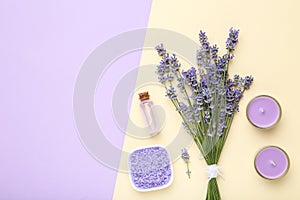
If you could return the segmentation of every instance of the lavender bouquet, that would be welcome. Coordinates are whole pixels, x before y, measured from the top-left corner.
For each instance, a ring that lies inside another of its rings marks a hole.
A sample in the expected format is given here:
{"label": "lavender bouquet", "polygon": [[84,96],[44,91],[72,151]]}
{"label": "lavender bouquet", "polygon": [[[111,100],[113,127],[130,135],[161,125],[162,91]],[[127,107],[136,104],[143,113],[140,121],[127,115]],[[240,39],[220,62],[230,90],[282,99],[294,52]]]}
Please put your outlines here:
{"label": "lavender bouquet", "polygon": [[229,132],[235,113],[239,111],[239,103],[243,95],[245,90],[249,89],[253,81],[253,76],[240,77],[238,74],[231,79],[228,72],[230,62],[234,57],[233,52],[238,42],[239,30],[231,28],[229,32],[229,36],[226,42],[227,53],[222,56],[218,56],[218,48],[216,45],[210,46],[205,32],[200,31],[199,35],[199,39],[201,47],[197,52],[197,68],[192,67],[186,71],[180,69],[181,65],[175,54],[170,55],[165,49],[162,43],[155,47],[161,59],[156,71],[159,80],[165,87],[166,91],[166,95],[174,105],[177,111],[182,118],[184,127],[188,133],[192,136],[195,143],[202,154],[208,166],[207,169],[209,181],[207,189],[206,200],[220,200],[221,198],[216,179],[220,172],[217,164]]}

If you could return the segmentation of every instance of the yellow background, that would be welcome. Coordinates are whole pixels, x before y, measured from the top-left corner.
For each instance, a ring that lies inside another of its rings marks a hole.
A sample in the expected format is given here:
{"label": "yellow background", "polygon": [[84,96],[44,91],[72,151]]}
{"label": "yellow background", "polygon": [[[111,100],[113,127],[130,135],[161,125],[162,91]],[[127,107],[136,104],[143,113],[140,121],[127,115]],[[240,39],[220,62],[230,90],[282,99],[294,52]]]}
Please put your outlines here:
{"label": "yellow background", "polygon": [[[210,42],[219,46],[224,53],[224,43],[228,34],[228,29],[232,26],[241,30],[239,43],[236,49],[235,58],[230,67],[230,74],[254,75],[254,83],[251,89],[247,91],[240,104],[240,112],[236,115],[227,141],[223,150],[219,164],[222,168],[225,179],[218,178],[221,195],[223,200],[280,200],[287,199],[296,200],[300,199],[299,183],[300,179],[300,161],[298,157],[300,153],[299,130],[300,121],[299,116],[300,112],[299,91],[300,84],[299,48],[300,42],[299,21],[300,17],[298,0],[281,1],[277,0],[193,0],[187,1],[153,0],[148,27],[168,29],[181,33],[196,41],[197,41],[200,28],[207,32]],[[117,179],[114,195],[114,200],[146,200],[159,199],[163,200],[176,199],[198,200],[205,199],[207,180],[204,161],[200,159],[199,151],[193,144],[189,149],[191,157],[191,180],[185,175],[186,166],[181,159],[173,163],[174,175],[174,180],[171,186],[165,189],[146,193],[137,192],[131,187],[128,174],[119,172]],[[130,116],[137,123],[142,123],[142,117],[139,107],[139,101],[136,97],[138,92],[146,90],[150,91],[151,97],[155,103],[163,106],[168,114],[167,121],[163,130],[159,135],[147,140],[140,140],[126,136],[123,149],[127,151],[150,144],[167,145],[174,136],[173,134],[179,128],[181,121],[168,99],[164,97],[164,91],[162,87],[149,85],[136,91],[132,105]],[[258,150],[266,145],[276,145],[284,149],[290,157],[291,165],[288,174],[281,179],[272,181],[261,178],[254,169],[254,158]],[[249,101],[254,97],[262,94],[267,94],[277,99],[281,105],[283,112],[281,120],[272,130],[261,130],[254,127],[246,120],[246,107]],[[158,62],[158,57],[155,52],[144,51],[140,65]]]}

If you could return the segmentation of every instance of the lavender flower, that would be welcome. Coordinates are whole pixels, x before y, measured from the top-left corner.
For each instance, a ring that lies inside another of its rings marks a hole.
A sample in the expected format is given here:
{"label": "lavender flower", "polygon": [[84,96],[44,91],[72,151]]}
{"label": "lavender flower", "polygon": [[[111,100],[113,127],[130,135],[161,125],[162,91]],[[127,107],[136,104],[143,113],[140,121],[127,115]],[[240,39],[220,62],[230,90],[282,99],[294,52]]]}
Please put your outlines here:
{"label": "lavender flower", "polygon": [[182,71],[182,74],[186,84],[190,86],[191,87],[193,91],[198,91],[199,88],[198,87],[197,77],[196,73],[196,69],[193,67],[190,68],[190,69],[186,71]]}
{"label": "lavender flower", "polygon": [[168,81],[170,82],[173,81],[174,77],[174,75],[170,73],[171,74],[168,74],[164,76],[159,76],[158,78],[160,83],[164,83],[163,84]]}
{"label": "lavender flower", "polygon": [[227,82],[227,86],[230,88],[234,86],[236,86],[236,82],[231,79],[228,79]]}
{"label": "lavender flower", "polygon": [[170,81],[173,80],[174,76],[171,74],[170,73],[170,63],[171,57],[170,59],[169,54],[165,53],[161,60],[159,65],[156,68],[156,73],[158,74],[158,78],[159,82],[163,83],[163,85],[166,81]]}
{"label": "lavender flower", "polygon": [[160,56],[164,56],[166,54],[166,50],[164,49],[163,44],[159,44],[161,45],[157,45],[155,48],[157,51],[159,55]]}
{"label": "lavender flower", "polygon": [[238,41],[239,30],[233,29],[234,28],[230,28],[230,31],[229,36],[226,42],[226,49],[230,51],[233,51],[234,50],[236,45],[237,45]]}
{"label": "lavender flower", "polygon": [[172,100],[177,98],[177,95],[175,90],[174,87],[171,86],[166,92],[166,96],[167,96]]}
{"label": "lavender flower", "polygon": [[235,74],[233,79],[235,83],[236,81],[236,83],[239,82],[240,78],[240,76],[236,74],[236,76]]}
{"label": "lavender flower", "polygon": [[164,53],[164,57],[163,55],[161,62],[160,60],[160,65],[165,66],[168,70],[169,73],[171,65],[170,62],[171,64],[171,59],[168,53],[166,53],[165,55]]}
{"label": "lavender flower", "polygon": [[178,85],[177,83],[177,87],[181,93],[184,93],[185,89],[184,80],[182,77],[178,77],[177,79]]}
{"label": "lavender flower", "polygon": [[208,88],[203,88],[202,92],[203,92],[204,97],[204,101],[208,106],[213,100],[213,96],[211,92]]}
{"label": "lavender flower", "polygon": [[181,158],[185,161],[183,162],[187,162],[186,163],[190,161],[190,156],[186,148],[183,148],[182,151]]}
{"label": "lavender flower", "polygon": [[175,73],[180,70],[181,65],[178,60],[175,54],[173,54],[173,55],[170,59],[171,64],[172,72]]}
{"label": "lavender flower", "polygon": [[226,118],[226,110],[223,109],[220,111],[220,115],[218,123],[217,135],[220,137],[224,134],[224,129],[228,128],[227,127]]}
{"label": "lavender flower", "polygon": [[191,170],[190,172],[189,168],[189,165],[188,165],[190,161],[190,157],[189,153],[188,153],[186,148],[183,148],[182,151],[181,158],[183,159],[187,166],[187,170],[186,173],[190,179]]}
{"label": "lavender flower", "polygon": [[210,49],[209,45],[208,38],[206,35],[206,33],[201,30],[200,29],[199,35],[199,39],[201,46],[202,44],[201,49],[205,51],[209,51]]}
{"label": "lavender flower", "polygon": [[193,115],[192,109],[183,102],[179,102],[179,108],[178,108],[179,110],[184,116],[188,122],[192,122],[194,120]]}
{"label": "lavender flower", "polygon": [[227,69],[226,68],[228,64],[234,57],[234,55],[232,54],[227,54],[223,55],[221,58],[220,56],[217,62],[217,70],[222,76],[223,74]]}
{"label": "lavender flower", "polygon": [[206,89],[207,87],[207,79],[204,73],[201,77],[201,83],[202,89]]}
{"label": "lavender flower", "polygon": [[168,77],[166,76],[159,76],[158,78],[159,82],[163,84],[167,81],[168,81]]}
{"label": "lavender flower", "polygon": [[200,111],[204,109],[204,96],[202,90],[201,92],[192,96],[193,100],[194,98],[195,104],[194,103],[195,110],[196,108],[199,112]]}
{"label": "lavender flower", "polygon": [[156,73],[160,76],[162,76],[170,72],[170,69],[169,58],[168,54],[164,56],[160,63],[157,67]]}
{"label": "lavender flower", "polygon": [[246,76],[243,82],[243,86],[245,90],[246,88],[246,90],[250,88],[250,84],[251,85],[253,81],[253,77],[251,76]]}
{"label": "lavender flower", "polygon": [[243,92],[239,89],[235,89],[234,92],[234,101],[238,104],[241,99],[243,96]]}
{"label": "lavender flower", "polygon": [[204,113],[204,121],[207,125],[208,123],[209,125],[210,121],[211,114],[209,110],[206,110]]}
{"label": "lavender flower", "polygon": [[155,72],[160,76],[162,76],[166,73],[165,66],[161,65],[158,65],[156,71]]}
{"label": "lavender flower", "polygon": [[216,63],[218,58],[217,52],[218,54],[218,49],[217,45],[213,45],[211,48],[211,55],[212,61],[213,59]]}
{"label": "lavender flower", "polygon": [[226,114],[230,115],[229,116],[233,115],[234,111],[235,111],[235,107],[233,103],[234,102],[230,102],[226,104]]}

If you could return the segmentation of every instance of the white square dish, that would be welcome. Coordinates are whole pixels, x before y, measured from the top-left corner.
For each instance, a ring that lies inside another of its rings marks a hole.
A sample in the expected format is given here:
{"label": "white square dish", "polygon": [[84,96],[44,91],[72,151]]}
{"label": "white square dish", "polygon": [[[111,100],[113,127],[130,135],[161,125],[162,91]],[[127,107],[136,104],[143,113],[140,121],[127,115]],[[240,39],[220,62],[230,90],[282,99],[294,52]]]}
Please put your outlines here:
{"label": "white square dish", "polygon": [[129,156],[129,172],[131,183],[134,189],[138,191],[143,192],[157,190],[165,188],[171,185],[173,178],[173,170],[172,168],[169,154],[165,148],[161,146],[150,146],[146,147],[143,147],[132,151]]}

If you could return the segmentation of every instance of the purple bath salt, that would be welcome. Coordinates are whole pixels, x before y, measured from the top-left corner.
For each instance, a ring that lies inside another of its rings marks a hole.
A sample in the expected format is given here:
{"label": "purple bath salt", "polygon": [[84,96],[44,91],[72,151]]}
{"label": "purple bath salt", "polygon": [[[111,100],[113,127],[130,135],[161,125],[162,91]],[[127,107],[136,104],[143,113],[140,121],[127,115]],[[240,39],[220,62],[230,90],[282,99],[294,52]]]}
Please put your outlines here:
{"label": "purple bath salt", "polygon": [[168,187],[171,183],[173,178],[172,172],[172,168],[170,160],[169,155],[166,149],[160,146],[155,146],[151,147],[147,147],[135,150],[130,154],[129,159],[129,166],[131,182],[134,188],[139,191],[150,191],[164,188]]}

